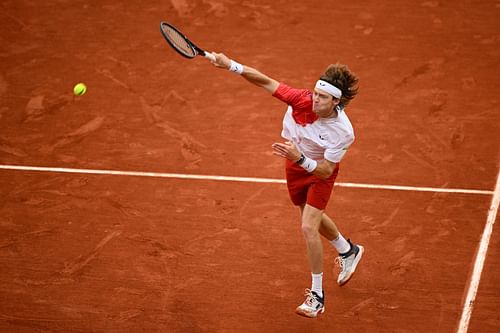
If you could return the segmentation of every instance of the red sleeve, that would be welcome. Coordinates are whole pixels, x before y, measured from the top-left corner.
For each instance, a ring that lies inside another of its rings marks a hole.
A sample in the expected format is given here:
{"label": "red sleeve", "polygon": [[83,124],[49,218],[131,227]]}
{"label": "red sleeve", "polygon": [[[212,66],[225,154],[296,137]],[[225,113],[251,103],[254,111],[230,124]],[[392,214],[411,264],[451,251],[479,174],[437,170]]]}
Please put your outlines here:
{"label": "red sleeve", "polygon": [[275,97],[286,103],[292,107],[292,115],[296,123],[304,126],[312,123],[318,119],[318,117],[312,110],[312,92],[306,89],[298,89],[292,88],[282,83],[280,83],[277,89],[273,95]]}
{"label": "red sleeve", "polygon": [[312,94],[309,90],[305,89],[299,89],[293,88],[285,84],[280,83],[278,87],[273,96],[279,99],[285,103],[292,106],[295,109],[301,109],[305,108],[312,107]]}

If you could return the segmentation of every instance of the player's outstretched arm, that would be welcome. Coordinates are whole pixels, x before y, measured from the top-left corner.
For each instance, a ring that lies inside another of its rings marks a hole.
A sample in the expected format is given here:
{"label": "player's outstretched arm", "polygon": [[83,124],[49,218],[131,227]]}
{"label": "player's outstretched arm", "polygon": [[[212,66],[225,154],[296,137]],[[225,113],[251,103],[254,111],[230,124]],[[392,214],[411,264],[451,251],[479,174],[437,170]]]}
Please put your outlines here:
{"label": "player's outstretched arm", "polygon": [[215,62],[211,62],[218,68],[223,68],[229,70],[239,73],[244,78],[251,83],[255,85],[263,88],[270,93],[274,94],[279,85],[279,82],[271,78],[254,68],[236,63],[230,59],[222,53],[211,53],[215,56],[216,60]]}

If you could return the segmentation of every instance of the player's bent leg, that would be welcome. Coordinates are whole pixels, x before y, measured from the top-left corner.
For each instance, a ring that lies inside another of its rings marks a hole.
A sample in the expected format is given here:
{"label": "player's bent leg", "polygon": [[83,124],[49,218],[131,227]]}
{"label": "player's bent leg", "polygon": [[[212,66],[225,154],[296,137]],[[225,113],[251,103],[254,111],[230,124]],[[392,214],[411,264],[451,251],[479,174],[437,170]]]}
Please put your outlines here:
{"label": "player's bent leg", "polygon": [[320,234],[329,241],[331,241],[337,238],[339,234],[339,231],[336,225],[330,217],[325,213],[324,212],[321,219],[321,223],[319,229]]}
{"label": "player's bent leg", "polygon": [[351,243],[349,239],[348,241],[351,246],[350,250],[348,252],[341,254],[336,258],[336,262],[339,266],[340,270],[337,281],[338,285],[342,286],[349,281],[352,277],[364,253],[364,247],[360,245]]}

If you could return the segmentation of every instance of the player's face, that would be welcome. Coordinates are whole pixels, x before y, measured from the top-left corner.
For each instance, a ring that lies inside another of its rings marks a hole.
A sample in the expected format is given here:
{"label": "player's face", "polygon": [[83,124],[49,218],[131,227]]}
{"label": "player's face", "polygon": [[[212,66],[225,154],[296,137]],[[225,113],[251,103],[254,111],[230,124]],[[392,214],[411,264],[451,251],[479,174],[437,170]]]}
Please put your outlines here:
{"label": "player's face", "polygon": [[313,111],[320,117],[328,117],[332,115],[334,109],[339,102],[339,100],[333,97],[329,94],[319,89],[315,88],[313,94]]}

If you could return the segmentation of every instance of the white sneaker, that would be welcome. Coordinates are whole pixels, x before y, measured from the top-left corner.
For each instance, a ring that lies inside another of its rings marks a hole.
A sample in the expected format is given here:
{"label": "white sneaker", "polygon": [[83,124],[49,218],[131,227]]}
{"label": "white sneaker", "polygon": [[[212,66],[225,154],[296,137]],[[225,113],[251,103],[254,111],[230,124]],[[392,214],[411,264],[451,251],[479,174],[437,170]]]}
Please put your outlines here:
{"label": "white sneaker", "polygon": [[319,296],[316,292],[309,290],[311,289],[306,289],[305,292],[306,300],[301,305],[296,308],[296,313],[303,316],[311,318],[316,318],[319,313],[323,313],[325,309],[324,302],[324,291],[323,293],[323,297],[319,297]]}
{"label": "white sneaker", "polygon": [[341,254],[336,258],[336,262],[340,269],[337,281],[338,285],[342,286],[350,280],[355,271],[358,264],[361,259],[364,252],[364,247],[360,245],[352,244],[350,240],[347,241],[351,244],[351,249],[347,253]]}

